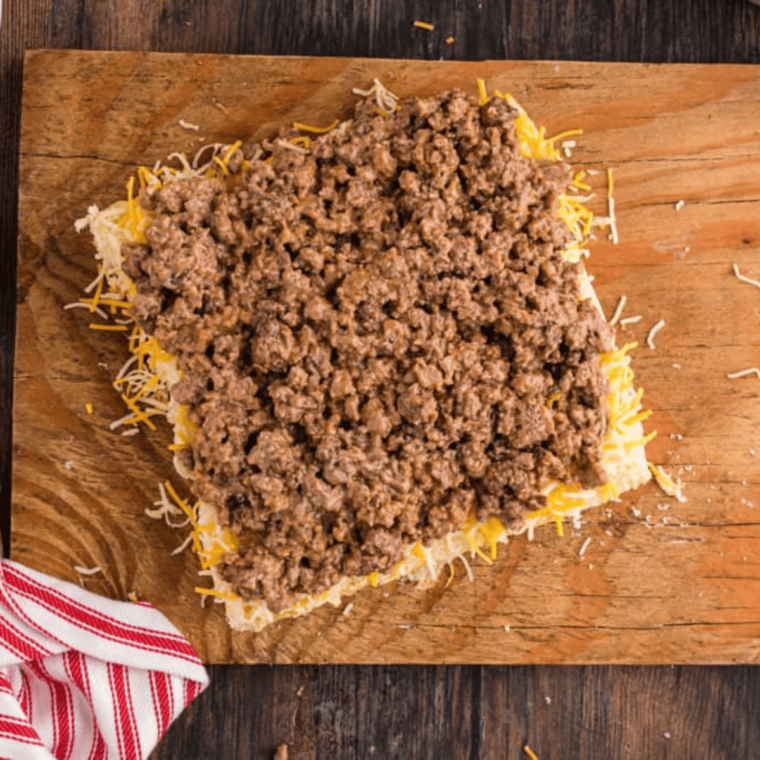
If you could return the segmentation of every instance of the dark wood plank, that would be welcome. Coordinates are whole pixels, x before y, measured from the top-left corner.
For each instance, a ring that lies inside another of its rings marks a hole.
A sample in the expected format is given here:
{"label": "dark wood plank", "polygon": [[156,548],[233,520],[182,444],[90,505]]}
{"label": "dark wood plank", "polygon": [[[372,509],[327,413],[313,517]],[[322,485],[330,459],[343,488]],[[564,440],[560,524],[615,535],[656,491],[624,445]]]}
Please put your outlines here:
{"label": "dark wood plank", "polygon": [[[15,198],[22,54],[24,47],[128,48],[196,52],[283,54],[331,54],[418,57],[454,56],[465,59],[531,56],[601,60],[759,63],[760,59],[760,10],[742,0],[661,0],[590,0],[584,3],[548,0],[540,5],[525,1],[493,3],[489,0],[391,0],[364,4],[341,0],[321,0],[304,6],[296,0],[221,0],[213,5],[172,0],[55,0],[4,0],[0,45],[0,261],[0,527],[8,540],[10,472],[10,421],[15,294]],[[452,717],[455,726],[481,726],[485,702],[502,724],[492,743],[481,742],[482,756],[500,756],[506,734],[514,738],[514,758],[523,735],[543,758],[591,757],[714,758],[754,757],[760,742],[757,732],[760,685],[754,667],[649,669],[593,667],[484,669],[497,683],[500,698],[490,692]],[[270,759],[277,741],[306,742],[306,757],[328,757],[327,746],[343,757],[358,756],[349,748],[343,720],[333,719],[337,696],[354,706],[348,713],[357,733],[378,748],[373,756],[388,757],[414,745],[417,758],[442,747],[441,757],[450,756],[452,723],[442,721],[443,709],[425,713],[421,708],[435,699],[439,709],[452,690],[416,687],[422,669],[399,669],[401,674],[387,684],[374,678],[386,668],[212,668],[212,687],[174,726],[154,756],[158,758],[253,757]],[[688,753],[677,731],[666,742],[650,716],[662,706],[675,715],[698,715],[687,723],[699,735]],[[441,34],[456,36],[455,44],[441,52],[429,35],[409,31],[397,21],[414,17],[434,21]],[[447,671],[466,684],[482,679],[480,668],[446,668],[433,671],[442,684]],[[299,716],[294,731],[278,734],[272,716]],[[299,686],[325,678],[334,686],[297,697]],[[394,722],[395,705],[403,700],[413,721],[405,726]],[[122,24],[117,18],[139,18],[139,28]],[[552,704],[542,708],[542,693],[552,696]],[[364,706],[355,707],[358,692],[365,697]],[[544,730],[537,740],[527,729]],[[582,752],[579,744],[581,732],[587,736]],[[545,691],[545,683],[556,686],[552,695]],[[321,731],[312,728],[319,713]]]}
{"label": "dark wood plank", "polygon": [[[154,760],[187,757],[213,757],[224,735],[225,760],[270,760],[278,743],[289,744],[291,758],[302,760],[321,758],[526,758],[521,750],[527,743],[542,760],[598,760],[602,758],[645,758],[653,760],[729,760],[739,756],[753,757],[760,742],[760,725],[754,716],[760,707],[755,668],[672,668],[446,667],[388,666],[360,669],[361,678],[352,677],[352,668],[281,668],[251,667],[248,679],[226,677],[226,670],[217,666],[210,671],[216,684],[191,707],[154,753]],[[245,705],[247,709],[229,710],[230,705]]]}

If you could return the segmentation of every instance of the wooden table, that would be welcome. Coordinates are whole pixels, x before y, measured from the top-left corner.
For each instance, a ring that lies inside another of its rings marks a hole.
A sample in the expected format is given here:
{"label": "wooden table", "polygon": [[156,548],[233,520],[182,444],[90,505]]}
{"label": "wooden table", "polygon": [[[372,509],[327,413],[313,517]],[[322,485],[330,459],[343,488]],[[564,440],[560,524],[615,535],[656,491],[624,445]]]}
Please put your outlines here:
{"label": "wooden table", "polygon": [[[710,668],[530,667],[278,667],[211,667],[212,686],[175,724],[154,754],[154,758],[271,757],[276,743],[288,743],[292,757],[524,757],[520,749],[528,742],[541,758],[710,758],[758,756],[760,692],[753,667]],[[685,62],[759,62],[760,10],[739,0],[716,3],[695,0],[689,8],[673,0],[650,7],[640,0],[623,3],[594,2],[574,11],[575,5],[550,1],[538,11],[531,2],[497,6],[488,2],[437,2],[362,4],[329,0],[314,7],[293,1],[215,2],[213,16],[205,4],[139,0],[74,3],[45,0],[6,0],[0,37],[0,147],[5,158],[0,167],[0,528],[6,541],[9,534],[10,433],[15,277],[15,204],[22,52],[25,47],[64,47],[233,53],[336,55],[435,58],[535,58]],[[411,26],[415,18],[436,24],[431,32]]]}

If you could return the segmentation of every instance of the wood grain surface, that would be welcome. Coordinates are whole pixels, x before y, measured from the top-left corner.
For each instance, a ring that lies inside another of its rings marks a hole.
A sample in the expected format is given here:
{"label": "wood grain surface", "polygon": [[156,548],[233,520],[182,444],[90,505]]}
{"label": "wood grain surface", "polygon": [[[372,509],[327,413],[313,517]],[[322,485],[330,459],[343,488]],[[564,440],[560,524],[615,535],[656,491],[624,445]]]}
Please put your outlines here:
{"label": "wood grain surface", "polygon": [[[521,748],[528,741],[541,758],[755,758],[759,744],[760,683],[755,666],[711,667],[584,667],[210,666],[212,686],[174,723],[153,758],[272,758],[277,742],[289,742],[293,758],[416,757],[524,758]],[[529,58],[696,63],[760,63],[760,10],[744,0],[590,0],[581,4],[565,0],[490,2],[449,0],[386,0],[382,3],[356,3],[345,0],[218,0],[213,3],[165,0],[4,0],[0,40],[0,471],[0,532],[8,550],[10,517],[11,407],[15,315],[17,167],[24,48],[50,47],[226,53],[375,56],[403,58]],[[435,21],[435,35],[412,29],[414,18]],[[440,44],[450,34],[456,38],[453,45]]]}
{"label": "wood grain surface", "polygon": [[[207,662],[355,663],[660,663],[755,662],[760,638],[760,582],[756,559],[760,542],[757,442],[758,378],[728,380],[726,374],[756,363],[760,293],[731,274],[732,261],[752,276],[760,232],[760,141],[754,120],[760,109],[760,68],[533,62],[432,62],[361,59],[237,57],[43,51],[26,55],[19,184],[19,293],[14,424],[13,557],[33,567],[76,581],[75,565],[100,566],[103,572],[82,581],[93,590],[125,599],[132,590],[158,606],[185,632]],[[126,179],[141,162],[148,165],[178,148],[192,155],[205,141],[229,142],[252,134],[266,137],[293,120],[321,124],[350,114],[353,87],[380,77],[401,96],[434,94],[452,86],[473,90],[478,75],[492,88],[512,92],[551,134],[575,126],[585,130],[572,159],[578,167],[599,172],[590,179],[598,191],[597,211],[605,213],[606,167],[614,168],[620,246],[597,240],[588,266],[608,315],[622,294],[642,322],[620,330],[619,341],[644,341],[651,326],[664,319],[656,351],[643,347],[634,360],[659,437],[649,455],[685,479],[688,502],[669,500],[652,484],[588,519],[582,530],[560,538],[551,527],[512,541],[492,568],[474,561],[474,583],[461,571],[448,589],[445,576],[427,592],[406,584],[362,592],[349,613],[328,606],[302,619],[275,624],[260,634],[229,633],[218,604],[202,610],[192,589],[198,584],[192,554],[170,555],[184,538],[142,514],[157,497],[156,483],[173,476],[166,447],[171,440],[167,429],[126,440],[107,426],[124,413],[109,380],[127,356],[123,336],[91,331],[85,310],[61,311],[93,276],[92,245],[71,228],[92,201],[105,205],[123,196]],[[201,126],[200,133],[179,127],[180,118]],[[593,540],[580,558],[586,536]]]}

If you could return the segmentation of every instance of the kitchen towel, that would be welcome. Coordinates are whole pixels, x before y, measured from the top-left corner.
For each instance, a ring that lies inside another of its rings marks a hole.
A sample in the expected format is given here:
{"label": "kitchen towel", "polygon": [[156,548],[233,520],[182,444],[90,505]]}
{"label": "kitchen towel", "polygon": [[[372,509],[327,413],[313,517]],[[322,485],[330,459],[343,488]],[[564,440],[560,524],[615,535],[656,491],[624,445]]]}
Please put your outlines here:
{"label": "kitchen towel", "polygon": [[49,577],[9,560],[0,560],[0,757],[16,760],[147,758],[172,721],[208,686],[208,676],[195,650],[163,614],[146,602],[118,602],[91,593],[76,585]]}

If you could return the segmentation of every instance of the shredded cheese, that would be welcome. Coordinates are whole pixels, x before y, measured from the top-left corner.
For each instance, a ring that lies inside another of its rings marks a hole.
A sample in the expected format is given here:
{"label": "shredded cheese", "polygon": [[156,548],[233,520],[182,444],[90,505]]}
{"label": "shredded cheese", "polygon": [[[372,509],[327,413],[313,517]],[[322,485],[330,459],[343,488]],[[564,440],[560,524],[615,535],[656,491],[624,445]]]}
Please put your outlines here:
{"label": "shredded cheese", "polygon": [[322,134],[330,132],[338,126],[340,120],[336,119],[326,127],[316,127],[296,122],[292,125],[294,129],[301,131],[309,132],[318,134]]}
{"label": "shredded cheese", "polygon": [[127,326],[123,325],[114,325],[95,323],[90,323],[89,328],[93,330],[112,331],[116,332],[121,331],[127,331]]}
{"label": "shredded cheese", "polygon": [[742,275],[737,264],[734,262],[732,266],[734,275],[741,281],[754,286],[760,289],[760,281]]}
{"label": "shredded cheese", "polygon": [[624,308],[628,298],[624,295],[620,297],[620,298],[615,311],[609,321],[609,325],[613,326],[617,323],[621,316]]}
{"label": "shredded cheese", "polygon": [[523,748],[523,750],[530,760],[539,760],[537,756],[530,747],[530,746],[526,744]]}
{"label": "shredded cheese", "polygon": [[737,379],[749,376],[754,374],[755,376],[760,377],[760,369],[756,367],[752,367],[747,369],[728,374],[725,376],[729,379]]}
{"label": "shredded cheese", "polygon": [[434,25],[430,23],[422,21],[416,20],[412,23],[414,27],[428,31],[432,31],[434,29]]}
{"label": "shredded cheese", "polygon": [[654,337],[666,324],[664,320],[660,320],[651,328],[646,339],[647,346],[651,350],[655,350]]}
{"label": "shredded cheese", "polygon": [[74,566],[74,570],[81,575],[93,575],[102,572],[102,568],[99,566],[92,567]]}

